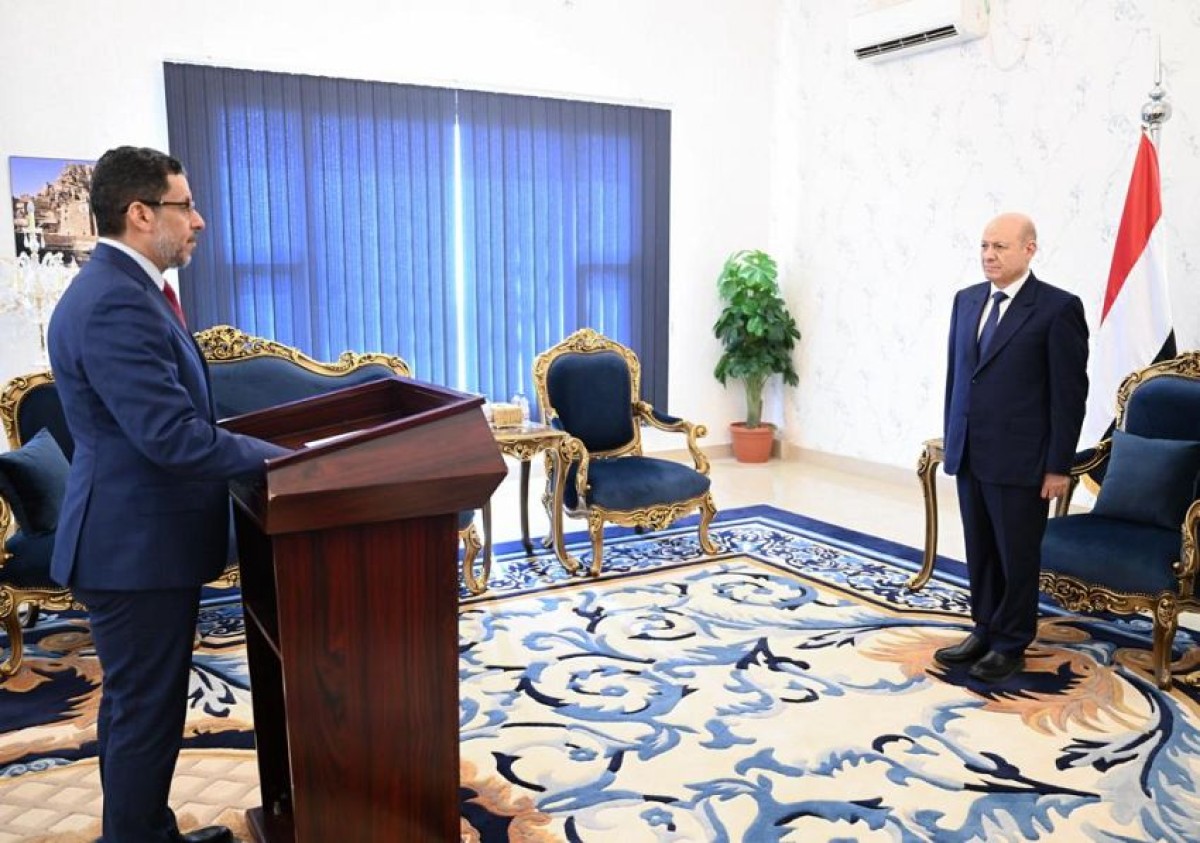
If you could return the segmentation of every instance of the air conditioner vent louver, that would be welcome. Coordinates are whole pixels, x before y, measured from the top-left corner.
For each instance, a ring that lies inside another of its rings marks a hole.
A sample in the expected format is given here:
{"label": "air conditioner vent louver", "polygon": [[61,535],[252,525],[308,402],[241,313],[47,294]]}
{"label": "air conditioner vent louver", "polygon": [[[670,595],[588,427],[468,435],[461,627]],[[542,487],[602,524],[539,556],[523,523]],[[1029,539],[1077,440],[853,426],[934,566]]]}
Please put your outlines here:
{"label": "air conditioner vent louver", "polygon": [[933,30],[903,37],[878,44],[856,49],[855,54],[857,58],[862,59],[888,54],[944,40],[956,38],[961,34],[956,26],[944,26]]}
{"label": "air conditioner vent louver", "polygon": [[[884,5],[878,5],[848,19],[848,33],[849,47],[857,59],[866,62],[878,62],[965,42],[985,36],[988,26],[988,0],[890,0]],[[885,0],[866,0],[873,5]]]}

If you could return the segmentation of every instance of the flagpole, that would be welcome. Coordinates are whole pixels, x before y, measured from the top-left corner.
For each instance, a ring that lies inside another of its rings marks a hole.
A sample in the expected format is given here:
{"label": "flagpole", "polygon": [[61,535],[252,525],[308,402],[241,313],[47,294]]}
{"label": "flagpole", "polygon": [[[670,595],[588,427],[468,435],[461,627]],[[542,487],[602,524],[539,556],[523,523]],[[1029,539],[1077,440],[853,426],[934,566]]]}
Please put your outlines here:
{"label": "flagpole", "polygon": [[1162,84],[1161,39],[1160,37],[1156,48],[1154,86],[1149,93],[1150,100],[1143,105],[1141,114],[1143,126],[1157,149],[1160,129],[1163,123],[1170,119],[1172,112],[1172,105],[1165,100],[1166,92]]}

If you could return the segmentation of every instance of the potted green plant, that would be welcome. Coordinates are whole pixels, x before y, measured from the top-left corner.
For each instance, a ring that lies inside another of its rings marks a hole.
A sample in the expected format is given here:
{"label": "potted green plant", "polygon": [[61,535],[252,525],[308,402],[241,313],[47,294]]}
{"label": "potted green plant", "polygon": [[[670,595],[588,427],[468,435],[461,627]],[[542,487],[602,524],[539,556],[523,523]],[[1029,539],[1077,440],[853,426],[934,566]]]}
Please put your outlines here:
{"label": "potted green plant", "polygon": [[725,386],[731,378],[744,383],[747,410],[745,420],[731,424],[734,456],[742,462],[762,462],[769,458],[774,436],[774,425],[762,422],[763,390],[769,378],[778,373],[789,386],[798,386],[798,376],[792,361],[792,352],[801,334],[780,293],[776,261],[763,251],[743,250],[728,256],[718,279],[718,291],[724,306],[712,330],[724,349],[714,371],[715,377]]}

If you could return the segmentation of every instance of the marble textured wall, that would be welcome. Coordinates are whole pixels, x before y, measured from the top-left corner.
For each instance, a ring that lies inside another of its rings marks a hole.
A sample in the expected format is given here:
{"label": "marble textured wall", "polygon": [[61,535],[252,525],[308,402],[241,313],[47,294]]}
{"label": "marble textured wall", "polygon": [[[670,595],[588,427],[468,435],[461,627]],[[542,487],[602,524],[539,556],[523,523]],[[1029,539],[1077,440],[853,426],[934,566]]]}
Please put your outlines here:
{"label": "marble textured wall", "polygon": [[770,241],[804,334],[799,357],[802,385],[784,396],[785,437],[800,447],[899,466],[913,465],[922,440],[940,434],[949,307],[955,289],[981,279],[977,257],[980,229],[993,214],[1007,209],[1028,211],[1039,225],[1040,251],[1033,265],[1040,277],[1080,294],[1095,328],[1138,138],[1140,112],[1152,83],[1156,39],[1160,36],[1164,81],[1176,113],[1164,129],[1160,151],[1173,309],[1180,347],[1196,347],[1200,334],[1200,16],[1196,0],[991,0],[991,31],[986,39],[880,64],[863,64],[850,55],[844,28],[852,5],[835,0],[784,3],[778,43]]}

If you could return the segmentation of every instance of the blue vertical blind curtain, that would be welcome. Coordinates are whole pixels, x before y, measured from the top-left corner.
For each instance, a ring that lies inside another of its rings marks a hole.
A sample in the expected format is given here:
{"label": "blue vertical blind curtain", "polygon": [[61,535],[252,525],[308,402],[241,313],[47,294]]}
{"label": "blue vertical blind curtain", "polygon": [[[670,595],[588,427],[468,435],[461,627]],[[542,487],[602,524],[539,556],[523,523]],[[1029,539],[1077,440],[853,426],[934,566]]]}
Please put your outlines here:
{"label": "blue vertical blind curtain", "polygon": [[[667,351],[669,113],[665,111],[533,97],[464,91],[457,96],[461,139],[463,244],[467,304],[466,319],[472,378],[482,392],[494,394],[528,393],[533,356],[585,325],[633,347],[643,362],[646,398],[665,408]],[[486,353],[507,339],[509,353],[501,357]]]}
{"label": "blue vertical blind curtain", "polygon": [[386,351],[404,357],[422,379],[483,393],[495,400],[530,391],[532,357],[578,327],[591,326],[634,348],[643,360],[645,397],[665,408],[667,387],[669,111],[169,63],[165,67],[170,151],[182,160],[207,225],[182,291],[191,325],[226,323],[294,345],[321,359],[333,359],[345,349]]}
{"label": "blue vertical blind curtain", "polygon": [[320,359],[334,359],[345,349],[386,351],[420,363],[424,379],[449,384],[454,378],[458,334],[454,285],[453,218],[453,92],[429,88],[173,64],[165,65],[170,148],[182,161],[208,230],[201,235],[189,281],[181,289],[192,325],[227,323],[298,347]]}

